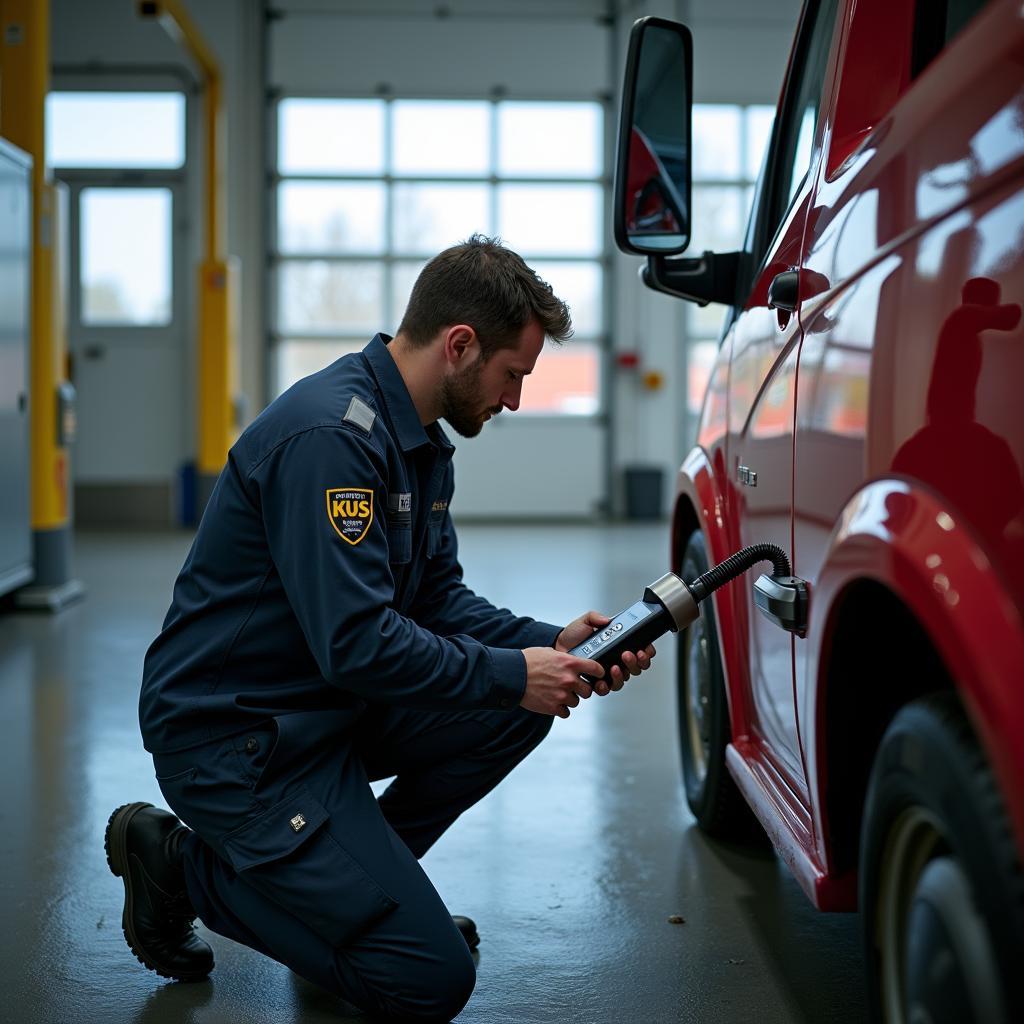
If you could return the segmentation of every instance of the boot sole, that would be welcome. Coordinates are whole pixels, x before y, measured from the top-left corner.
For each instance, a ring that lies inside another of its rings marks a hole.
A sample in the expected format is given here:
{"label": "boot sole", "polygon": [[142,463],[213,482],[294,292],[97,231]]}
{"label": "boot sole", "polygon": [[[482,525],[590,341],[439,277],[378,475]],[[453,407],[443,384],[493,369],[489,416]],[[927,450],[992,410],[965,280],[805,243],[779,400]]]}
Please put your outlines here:
{"label": "boot sole", "polygon": [[110,816],[105,830],[104,845],[108,866],[115,877],[121,878],[125,892],[125,902],[122,917],[122,928],[125,939],[132,953],[146,968],[166,979],[185,982],[205,980],[209,972],[172,972],[152,958],[138,940],[133,927],[134,886],[129,869],[126,838],[127,827],[137,812],[154,805],[144,802],[135,802],[118,807]]}

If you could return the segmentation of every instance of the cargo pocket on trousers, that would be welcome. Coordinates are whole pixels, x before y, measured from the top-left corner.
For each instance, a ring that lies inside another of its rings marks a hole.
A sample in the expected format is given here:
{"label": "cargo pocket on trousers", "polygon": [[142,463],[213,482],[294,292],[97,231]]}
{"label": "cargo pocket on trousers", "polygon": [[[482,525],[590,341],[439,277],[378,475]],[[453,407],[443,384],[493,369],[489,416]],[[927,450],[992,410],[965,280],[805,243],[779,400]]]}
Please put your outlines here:
{"label": "cargo pocket on trousers", "polygon": [[333,946],[344,945],[398,905],[327,830],[328,812],[304,787],[298,787],[294,794],[221,839],[224,852],[239,877],[311,928]]}

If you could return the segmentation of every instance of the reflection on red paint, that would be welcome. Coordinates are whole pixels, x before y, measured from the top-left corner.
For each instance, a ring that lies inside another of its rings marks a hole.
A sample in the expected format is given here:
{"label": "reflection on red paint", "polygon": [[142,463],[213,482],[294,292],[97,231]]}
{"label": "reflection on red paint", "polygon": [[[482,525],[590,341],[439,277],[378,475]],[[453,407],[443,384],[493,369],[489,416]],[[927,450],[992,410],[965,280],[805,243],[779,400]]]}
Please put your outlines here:
{"label": "reflection on red paint", "polygon": [[976,420],[976,393],[984,356],[983,332],[1010,332],[1021,322],[1021,306],[1015,303],[1001,304],[999,283],[987,278],[972,278],[962,287],[962,303],[945,319],[938,338],[931,380],[927,395],[926,424],[895,452],[893,470],[921,479],[944,494],[968,493],[972,495],[972,517],[984,533],[1001,534],[1009,522],[1024,516],[1024,482],[1008,441]]}

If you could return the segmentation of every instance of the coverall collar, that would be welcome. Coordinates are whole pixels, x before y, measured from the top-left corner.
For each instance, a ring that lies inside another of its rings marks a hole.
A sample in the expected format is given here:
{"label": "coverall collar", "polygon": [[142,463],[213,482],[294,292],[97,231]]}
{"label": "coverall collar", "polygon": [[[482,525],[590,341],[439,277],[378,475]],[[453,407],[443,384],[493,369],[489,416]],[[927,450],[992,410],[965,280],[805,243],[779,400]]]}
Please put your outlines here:
{"label": "coverall collar", "polygon": [[400,372],[386,346],[393,337],[378,332],[363,351],[380,387],[394,425],[399,444],[405,452],[426,444],[432,444],[449,455],[454,452],[454,447],[437,421],[424,427]]}

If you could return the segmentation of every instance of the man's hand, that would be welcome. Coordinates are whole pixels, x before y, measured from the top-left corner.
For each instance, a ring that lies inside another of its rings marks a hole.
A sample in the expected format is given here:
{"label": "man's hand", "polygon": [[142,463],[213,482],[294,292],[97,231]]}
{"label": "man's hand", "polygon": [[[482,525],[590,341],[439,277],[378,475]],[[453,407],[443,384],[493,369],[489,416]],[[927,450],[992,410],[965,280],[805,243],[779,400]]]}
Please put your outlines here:
{"label": "man's hand", "polygon": [[[626,680],[649,668],[656,653],[654,646],[649,644],[644,651],[636,652],[625,652],[622,657],[622,664],[612,666],[609,680],[598,680],[593,689],[600,697],[606,695],[611,691],[621,690]],[[601,613],[591,610],[569,624],[561,632],[555,642],[555,649],[561,651],[568,651],[585,641],[594,631],[607,625],[612,620]]]}
{"label": "man's hand", "polygon": [[593,677],[604,676],[604,669],[594,660],[579,658],[550,648],[539,647],[523,649],[527,670],[526,690],[520,706],[537,713],[569,718],[569,708],[577,707],[581,699],[589,698],[592,692],[591,686],[579,676],[584,673]]}

